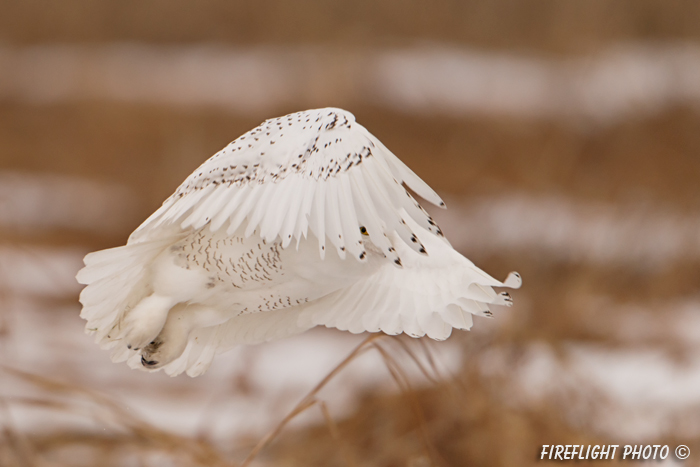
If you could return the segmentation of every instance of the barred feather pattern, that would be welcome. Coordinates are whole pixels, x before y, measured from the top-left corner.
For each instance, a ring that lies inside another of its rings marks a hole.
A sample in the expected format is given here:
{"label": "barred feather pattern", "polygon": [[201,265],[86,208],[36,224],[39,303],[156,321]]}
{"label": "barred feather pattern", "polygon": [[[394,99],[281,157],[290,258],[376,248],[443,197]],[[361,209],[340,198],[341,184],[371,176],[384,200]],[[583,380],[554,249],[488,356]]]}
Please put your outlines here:
{"label": "barred feather pattern", "polygon": [[439,207],[445,207],[439,196],[345,110],[328,108],[305,111],[269,120],[238,138],[205,162],[131,235],[125,246],[89,254],[77,279],[87,286],[80,295],[87,330],[103,348],[111,348],[114,361],[126,361],[134,368],[198,375],[206,371],[215,354],[236,345],[262,342],[298,333],[320,324],[354,332],[380,332],[446,339],[453,329],[470,329],[473,315],[490,316],[488,304],[511,305],[510,296],[494,292],[493,287],[520,287],[520,277],[513,273],[503,284],[487,275],[452,248],[437,225],[406,188]]}

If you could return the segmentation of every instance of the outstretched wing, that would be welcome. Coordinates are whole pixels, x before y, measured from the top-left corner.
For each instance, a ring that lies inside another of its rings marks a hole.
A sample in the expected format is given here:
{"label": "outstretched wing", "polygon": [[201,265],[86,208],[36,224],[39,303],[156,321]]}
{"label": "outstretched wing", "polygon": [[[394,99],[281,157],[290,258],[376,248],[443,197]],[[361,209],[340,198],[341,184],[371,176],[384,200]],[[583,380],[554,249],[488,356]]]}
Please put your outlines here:
{"label": "outstretched wing", "polygon": [[324,256],[327,240],[344,259],[346,251],[361,262],[367,257],[362,234],[367,234],[372,243],[400,267],[401,261],[389,238],[394,232],[415,251],[425,254],[425,249],[402,216],[408,215],[419,225],[442,238],[442,233],[430,217],[404,187],[403,182],[419,196],[443,208],[445,204],[434,191],[362,126],[356,123],[353,115],[341,109],[328,108],[307,111],[269,120],[235,140],[200,166],[155,213],[138,228],[129,239],[130,244],[157,239],[181,229],[200,228],[208,224],[213,231],[224,228],[231,234],[244,224],[247,237],[256,231],[265,241],[273,241],[279,237],[284,247],[307,236],[309,228],[318,240],[320,255]]}

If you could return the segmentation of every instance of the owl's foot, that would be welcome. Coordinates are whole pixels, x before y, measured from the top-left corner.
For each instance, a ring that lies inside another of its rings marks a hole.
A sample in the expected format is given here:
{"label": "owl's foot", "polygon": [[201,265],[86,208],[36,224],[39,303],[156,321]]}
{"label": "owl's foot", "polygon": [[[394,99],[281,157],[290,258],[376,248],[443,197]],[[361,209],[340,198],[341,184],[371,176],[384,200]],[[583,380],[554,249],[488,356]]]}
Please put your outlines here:
{"label": "owl's foot", "polygon": [[144,367],[150,369],[156,369],[161,368],[181,356],[187,346],[190,333],[195,329],[217,325],[226,321],[232,316],[227,312],[221,312],[211,308],[199,305],[189,305],[179,304],[171,310],[161,331],[150,343],[141,350],[141,362]]}
{"label": "owl's foot", "polygon": [[153,341],[141,350],[141,362],[144,367],[148,369],[159,369],[176,359],[184,352],[187,344],[187,335],[184,335],[170,331],[164,328],[163,332]]}
{"label": "owl's foot", "polygon": [[139,350],[153,341],[155,337],[159,335],[165,324],[170,310],[174,303],[171,298],[152,294],[142,300],[132,309],[125,316],[119,326],[123,331],[120,337],[126,345],[128,349]]}

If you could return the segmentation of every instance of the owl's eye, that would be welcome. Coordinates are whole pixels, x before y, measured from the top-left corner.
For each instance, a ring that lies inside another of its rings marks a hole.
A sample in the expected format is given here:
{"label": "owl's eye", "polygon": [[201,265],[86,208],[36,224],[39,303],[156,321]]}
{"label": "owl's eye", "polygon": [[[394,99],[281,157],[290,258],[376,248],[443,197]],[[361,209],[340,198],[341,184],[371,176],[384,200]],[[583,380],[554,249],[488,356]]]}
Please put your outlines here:
{"label": "owl's eye", "polygon": [[362,235],[367,235],[367,236],[369,235],[365,227],[364,226],[360,226],[360,231]]}

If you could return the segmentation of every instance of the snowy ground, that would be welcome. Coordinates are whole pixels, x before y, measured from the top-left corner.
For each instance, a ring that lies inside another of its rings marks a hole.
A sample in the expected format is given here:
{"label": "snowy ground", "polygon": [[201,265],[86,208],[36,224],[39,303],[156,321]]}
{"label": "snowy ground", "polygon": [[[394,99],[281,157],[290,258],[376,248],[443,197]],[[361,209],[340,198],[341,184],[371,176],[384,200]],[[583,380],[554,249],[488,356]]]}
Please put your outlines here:
{"label": "snowy ground", "polygon": [[[73,280],[86,250],[71,248],[7,245],[0,248],[0,279],[3,311],[0,326],[0,364],[104,392],[153,425],[184,435],[207,434],[222,440],[268,430],[365,337],[321,328],[286,340],[253,347],[242,347],[218,357],[206,376],[195,379],[138,372],[110,362],[107,353],[99,350],[84,333],[78,305],[61,299],[75,296],[80,287]],[[494,347],[479,356],[483,374],[509,377],[514,402],[529,405],[569,390],[583,399],[594,397],[607,403],[584,417],[601,432],[621,440],[649,439],[671,432],[692,436],[700,435],[700,424],[684,415],[700,405],[700,339],[700,297],[682,297],[641,306],[617,302],[614,297],[590,296],[581,306],[607,310],[616,317],[614,334],[625,345],[615,347],[572,341],[564,346],[563,356],[541,341],[528,346],[515,368],[509,360],[508,346]],[[626,209],[510,194],[501,198],[463,203],[454,199],[439,220],[457,248],[485,251],[532,249],[579,264],[606,262],[656,268],[676,260],[678,256],[700,257],[700,219],[647,205]],[[351,412],[357,397],[365,390],[395,390],[381,358],[374,352],[355,361],[321,394],[337,417]],[[9,414],[14,427],[34,432],[68,426],[101,428],[86,418],[13,406]],[[462,363],[462,349],[454,339],[431,346],[446,372],[457,370]],[[507,324],[512,313],[528,313],[527,296],[512,309],[498,312],[495,320],[476,320],[474,333],[490,333]],[[0,394],[10,399],[34,391],[15,378],[0,379]],[[667,352],[644,344],[665,339],[677,343],[689,357],[680,360]],[[71,196],[62,192],[86,186],[54,180],[51,196]],[[39,210],[33,215],[26,211],[20,228],[32,228],[34,221],[45,226],[47,219]],[[417,385],[428,383],[406,358],[403,362]],[[64,208],[68,217],[88,212],[79,204]],[[579,419],[581,407],[569,407]],[[305,420],[319,421],[318,412]],[[518,224],[518,235],[513,235],[512,224]]]}
{"label": "snowy ground", "polygon": [[[413,115],[464,115],[565,121],[584,132],[660,112],[677,105],[697,109],[700,102],[700,48],[686,43],[639,43],[613,46],[597,55],[563,59],[550,57],[473,51],[432,44],[403,48],[356,50],[304,46],[237,48],[210,46],[166,47],[136,44],[0,46],[0,68],[7,71],[0,80],[0,99],[34,107],[94,100],[160,105],[166,108],[222,109],[238,115],[272,116],[268,112],[297,102],[342,105],[361,102]],[[202,435],[222,441],[246,436],[256,438],[274,426],[294,405],[365,337],[320,328],[276,343],[239,348],[218,357],[206,375],[197,379],[142,373],[114,363],[84,334],[76,297],[80,289],[74,278],[88,250],[77,246],[53,246],[20,240],[24,234],[69,229],[98,237],[137,223],[139,199],[126,188],[63,175],[0,171],[0,232],[11,233],[11,241],[0,244],[0,357],[2,365],[105,393],[143,420],[167,431],[189,436]],[[561,397],[576,403],[562,406],[564,416],[616,441],[640,442],[666,436],[700,436],[700,296],[698,292],[640,300],[587,290],[568,290],[561,303],[562,311],[589,317],[572,321],[600,340],[567,338],[559,346],[540,338],[515,349],[503,341],[475,355],[464,355],[464,340],[493,335],[533,313],[534,298],[528,290],[535,285],[526,274],[513,309],[497,311],[495,320],[476,319],[473,333],[431,346],[445,373],[457,371],[468,358],[476,358],[483,378],[501,377],[511,403],[528,407]],[[487,198],[446,198],[448,210],[433,213],[456,249],[481,255],[524,255],[577,268],[662,274],[680,265],[700,263],[700,215],[644,197],[619,204],[513,191]],[[90,416],[12,403],[16,398],[42,395],[35,387],[6,374],[0,380],[0,398],[10,402],[9,411],[0,410],[0,422],[33,434],[69,428],[108,429]],[[370,352],[352,363],[321,394],[336,418],[349,415],[364,391],[396,391],[396,387],[377,352]],[[401,361],[417,386],[429,384],[405,356]],[[320,412],[314,409],[296,423],[320,422]]]}
{"label": "snowy ground", "polygon": [[[276,424],[307,393],[365,338],[322,328],[303,335],[259,346],[240,347],[218,357],[205,376],[194,379],[184,376],[171,378],[162,373],[151,374],[130,369],[110,362],[108,353],[100,351],[83,332],[83,324],[78,317],[79,308],[75,306],[47,307],[32,300],[16,300],[5,309],[10,311],[5,314],[9,331],[2,341],[2,364],[79,386],[103,392],[122,403],[139,418],[159,428],[187,436],[210,435],[215,439],[228,439],[256,433],[260,436]],[[353,411],[355,398],[366,390],[393,390],[394,386],[382,361],[375,352],[361,356],[350,365],[320,394],[337,418]],[[33,432],[52,431],[60,428],[90,426],[85,419],[81,421],[59,412],[48,418],[47,411],[13,407],[12,418],[14,428]],[[461,362],[457,346],[448,344],[434,348],[440,360],[455,370]],[[0,390],[4,397],[27,395],[27,386],[16,379],[2,377]],[[405,358],[407,370],[418,384],[427,384]],[[320,420],[320,413],[313,413],[305,422]]]}

